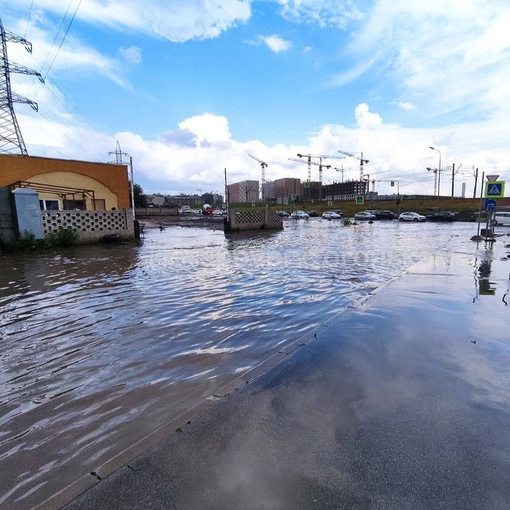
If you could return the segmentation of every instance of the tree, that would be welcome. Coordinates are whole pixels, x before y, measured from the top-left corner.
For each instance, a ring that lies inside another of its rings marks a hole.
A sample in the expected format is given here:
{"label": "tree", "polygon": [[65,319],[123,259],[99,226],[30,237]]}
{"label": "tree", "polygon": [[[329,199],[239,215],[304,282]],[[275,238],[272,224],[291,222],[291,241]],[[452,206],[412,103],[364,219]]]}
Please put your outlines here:
{"label": "tree", "polygon": [[135,183],[133,188],[135,208],[146,208],[147,206],[147,197],[144,193],[143,189],[140,185]]}

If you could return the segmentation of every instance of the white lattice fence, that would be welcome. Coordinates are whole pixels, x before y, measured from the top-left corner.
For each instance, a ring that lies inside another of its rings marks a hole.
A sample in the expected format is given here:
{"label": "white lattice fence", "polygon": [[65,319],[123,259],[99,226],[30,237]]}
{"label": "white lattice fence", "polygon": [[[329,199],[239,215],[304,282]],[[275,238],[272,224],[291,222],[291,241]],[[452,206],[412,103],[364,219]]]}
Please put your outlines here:
{"label": "white lattice fence", "polygon": [[117,235],[124,238],[134,238],[134,230],[132,214],[130,209],[115,211],[83,211],[79,210],[67,211],[42,211],[42,215],[44,231],[46,236],[56,232],[59,228],[70,228],[78,233],[78,242],[83,243],[90,243],[100,241],[106,236]]}

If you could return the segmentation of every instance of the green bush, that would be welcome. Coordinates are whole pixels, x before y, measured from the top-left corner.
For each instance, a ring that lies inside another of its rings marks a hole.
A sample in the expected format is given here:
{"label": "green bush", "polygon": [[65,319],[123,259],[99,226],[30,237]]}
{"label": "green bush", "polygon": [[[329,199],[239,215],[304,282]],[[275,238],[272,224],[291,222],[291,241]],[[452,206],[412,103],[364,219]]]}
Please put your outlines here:
{"label": "green bush", "polygon": [[47,241],[50,246],[63,247],[71,246],[75,245],[78,239],[78,233],[72,229],[68,228],[60,227],[56,232],[52,233],[48,236]]}

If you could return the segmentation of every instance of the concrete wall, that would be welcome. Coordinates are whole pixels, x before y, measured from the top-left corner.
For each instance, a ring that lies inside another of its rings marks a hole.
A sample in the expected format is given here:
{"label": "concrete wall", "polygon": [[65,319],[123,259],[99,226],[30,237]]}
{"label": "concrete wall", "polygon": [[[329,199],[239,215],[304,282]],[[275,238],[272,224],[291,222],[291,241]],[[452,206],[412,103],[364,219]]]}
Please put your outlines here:
{"label": "concrete wall", "polygon": [[227,218],[225,220],[225,231],[257,230],[270,229],[283,229],[283,222],[276,212],[268,209],[255,211],[239,211],[231,209],[229,210]]}
{"label": "concrete wall", "polygon": [[78,233],[78,243],[83,244],[93,243],[102,241],[107,236],[119,236],[126,239],[134,239],[134,229],[133,218],[131,208],[119,211],[41,211],[42,215],[45,237],[57,231],[61,227],[73,229]]}

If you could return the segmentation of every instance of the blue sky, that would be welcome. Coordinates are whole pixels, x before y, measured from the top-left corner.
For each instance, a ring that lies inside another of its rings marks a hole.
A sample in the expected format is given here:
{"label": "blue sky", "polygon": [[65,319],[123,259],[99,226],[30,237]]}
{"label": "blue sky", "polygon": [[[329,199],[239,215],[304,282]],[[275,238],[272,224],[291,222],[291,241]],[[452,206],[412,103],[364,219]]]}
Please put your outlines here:
{"label": "blue sky", "polygon": [[[8,42],[9,60],[40,72],[46,78],[43,86],[32,76],[11,74],[12,90],[39,103],[38,113],[23,104],[15,107],[29,155],[93,161],[113,161],[117,142],[133,159],[135,179],[147,193],[223,192],[225,167],[230,182],[260,178],[260,165],[247,154],[252,154],[267,162],[266,179],[290,176],[307,179],[307,165],[287,160],[298,153],[340,156],[339,149],[370,160],[364,169],[380,193],[392,192],[387,181],[397,178],[402,193],[434,193],[434,175],[425,168],[438,168],[441,154],[441,193],[450,194],[453,163],[457,169],[455,194],[460,195],[462,182],[466,183],[466,196],[473,196],[474,169],[510,179],[509,79],[510,73],[510,4],[505,0],[209,0],[0,0],[0,14],[4,28],[33,42],[32,55],[20,45]],[[323,183],[359,177],[359,159],[349,158],[324,161],[345,171],[324,170]],[[316,167],[312,167],[312,179],[317,179]]]}

